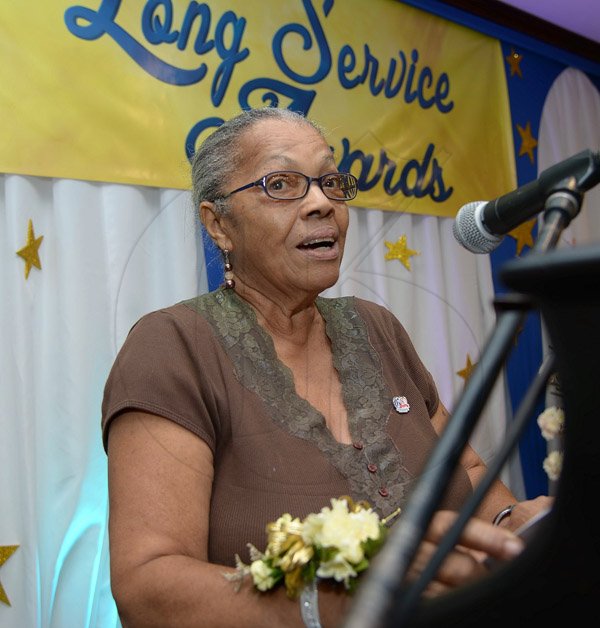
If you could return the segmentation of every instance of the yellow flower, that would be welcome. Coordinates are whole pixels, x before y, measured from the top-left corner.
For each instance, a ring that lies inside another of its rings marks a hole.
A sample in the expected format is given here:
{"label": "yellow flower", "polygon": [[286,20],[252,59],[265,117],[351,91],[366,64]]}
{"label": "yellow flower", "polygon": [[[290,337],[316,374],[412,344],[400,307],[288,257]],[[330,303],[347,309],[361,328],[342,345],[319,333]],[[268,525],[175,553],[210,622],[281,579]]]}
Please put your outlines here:
{"label": "yellow flower", "polygon": [[303,568],[299,567],[294,570],[286,573],[284,579],[284,581],[288,597],[293,599],[299,596],[305,584],[302,575],[302,569]]}
{"label": "yellow flower", "polygon": [[285,572],[289,572],[308,563],[313,556],[314,551],[312,547],[305,545],[301,537],[295,537],[293,543],[282,556],[282,557],[275,561],[277,565]]}
{"label": "yellow flower", "polygon": [[290,514],[286,513],[274,522],[267,524],[268,542],[266,553],[269,556],[277,556],[286,551],[296,540],[302,534],[303,524],[298,518],[292,518]]}

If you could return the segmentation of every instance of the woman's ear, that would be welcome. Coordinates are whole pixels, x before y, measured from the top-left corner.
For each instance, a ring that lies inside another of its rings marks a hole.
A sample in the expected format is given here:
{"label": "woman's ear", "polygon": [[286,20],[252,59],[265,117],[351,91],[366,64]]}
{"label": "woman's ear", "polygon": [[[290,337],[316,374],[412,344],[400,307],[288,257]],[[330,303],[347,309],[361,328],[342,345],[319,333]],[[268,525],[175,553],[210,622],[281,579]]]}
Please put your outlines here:
{"label": "woman's ear", "polygon": [[222,250],[232,250],[232,243],[227,233],[224,217],[215,210],[214,203],[206,201],[202,201],[199,210],[201,220],[207,232],[216,244]]}

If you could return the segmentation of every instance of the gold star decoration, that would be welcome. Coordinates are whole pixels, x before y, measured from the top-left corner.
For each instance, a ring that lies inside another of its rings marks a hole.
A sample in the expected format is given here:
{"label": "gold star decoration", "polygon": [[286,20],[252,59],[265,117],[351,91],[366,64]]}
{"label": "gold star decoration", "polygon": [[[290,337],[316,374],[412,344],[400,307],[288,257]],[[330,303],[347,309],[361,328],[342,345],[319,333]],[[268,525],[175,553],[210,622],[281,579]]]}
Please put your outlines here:
{"label": "gold star decoration", "polygon": [[[13,545],[11,546],[0,546],[0,567],[7,561],[14,552],[18,549],[19,545]],[[10,602],[2,585],[0,581],[0,602],[10,606]]]}
{"label": "gold star decoration", "polygon": [[516,240],[516,255],[519,257],[524,246],[529,246],[531,249],[534,245],[532,231],[536,223],[536,219],[534,218],[518,226],[507,234]]}
{"label": "gold star decoration", "polygon": [[397,259],[410,271],[410,257],[421,254],[418,251],[407,248],[407,239],[406,235],[402,235],[395,244],[385,240],[385,246],[389,249],[385,256],[386,261]]}
{"label": "gold star decoration", "polygon": [[523,57],[523,56],[515,51],[512,47],[510,54],[505,57],[507,62],[510,67],[510,76],[517,75],[521,78],[523,78],[520,66],[520,63]]}
{"label": "gold star decoration", "polygon": [[524,128],[517,124],[517,129],[519,134],[521,138],[521,146],[519,152],[519,156],[524,156],[522,155],[528,154],[532,164],[534,163],[533,149],[537,146],[538,142],[532,135],[530,122],[528,121]]}
{"label": "gold star decoration", "polygon": [[462,369],[455,373],[465,380],[465,385],[470,377],[477,363],[473,364],[471,361],[470,355],[467,352],[466,361],[466,366]]}
{"label": "gold star decoration", "polygon": [[32,220],[29,218],[27,234],[27,243],[24,247],[17,251],[17,254],[25,260],[25,278],[28,278],[32,265],[41,270],[41,264],[38,251],[43,239],[43,236],[35,237]]}

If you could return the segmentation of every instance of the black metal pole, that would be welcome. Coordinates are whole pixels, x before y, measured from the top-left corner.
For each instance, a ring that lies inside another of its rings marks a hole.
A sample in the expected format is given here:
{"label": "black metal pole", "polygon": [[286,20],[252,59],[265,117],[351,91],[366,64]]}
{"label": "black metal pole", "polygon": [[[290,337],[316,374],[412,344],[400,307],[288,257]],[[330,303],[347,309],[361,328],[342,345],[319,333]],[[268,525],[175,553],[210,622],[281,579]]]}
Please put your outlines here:
{"label": "black metal pole", "polygon": [[501,471],[504,465],[513,451],[531,418],[531,414],[540,395],[543,391],[555,367],[556,360],[551,354],[543,363],[527,392],[517,411],[508,431],[506,439],[498,453],[490,463],[484,476],[465,505],[460,511],[456,520],[438,547],[427,565],[417,580],[408,587],[399,598],[392,610],[386,624],[399,628],[403,626],[418,603],[421,594],[437,572],[447,554],[451,551],[457,542],[463,529],[476,510],[485,495]]}

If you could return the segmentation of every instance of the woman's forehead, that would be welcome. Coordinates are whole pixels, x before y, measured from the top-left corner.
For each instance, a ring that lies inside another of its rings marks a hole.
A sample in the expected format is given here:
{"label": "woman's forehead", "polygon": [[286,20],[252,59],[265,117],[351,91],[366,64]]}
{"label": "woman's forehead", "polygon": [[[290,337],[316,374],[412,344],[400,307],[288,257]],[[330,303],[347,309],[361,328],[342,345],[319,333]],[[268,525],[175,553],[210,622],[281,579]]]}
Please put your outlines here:
{"label": "woman's forehead", "polygon": [[325,143],[324,139],[318,131],[308,123],[283,120],[278,120],[266,119],[258,122],[248,129],[245,134],[245,138],[256,145],[267,147],[279,144],[284,144],[284,145],[297,143],[300,138],[304,142],[311,142]]}
{"label": "woman's forehead", "polygon": [[244,155],[245,159],[267,161],[276,159],[293,161],[310,155],[323,160],[333,159],[331,149],[320,133],[308,123],[299,123],[290,121],[274,120],[262,120],[248,129],[240,141],[240,147]]}

